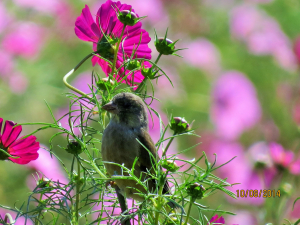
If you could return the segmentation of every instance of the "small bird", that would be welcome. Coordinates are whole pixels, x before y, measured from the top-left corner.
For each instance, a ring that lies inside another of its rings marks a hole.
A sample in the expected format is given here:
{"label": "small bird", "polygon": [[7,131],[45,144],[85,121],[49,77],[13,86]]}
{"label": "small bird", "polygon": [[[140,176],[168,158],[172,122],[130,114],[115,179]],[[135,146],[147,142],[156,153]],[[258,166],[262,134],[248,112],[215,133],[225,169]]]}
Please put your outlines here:
{"label": "small bird", "polygon": [[[112,100],[101,108],[112,114],[111,115],[111,119],[103,134],[102,141],[102,158],[104,161],[116,163],[121,165],[123,164],[126,168],[131,169],[136,158],[138,158],[136,165],[135,163],[134,172],[136,177],[141,177],[143,181],[147,180],[148,190],[153,193],[156,189],[158,182],[147,174],[154,174],[154,168],[159,157],[158,157],[154,143],[148,131],[148,124],[147,107],[141,98],[134,94],[130,93],[122,93],[115,95]],[[120,192],[124,197],[131,198],[142,202],[145,199],[138,193],[145,193],[147,192],[143,186],[139,185],[136,181],[127,179],[117,179],[115,181],[120,190]],[[125,172],[120,166],[108,163],[104,163],[107,171],[110,176],[119,175],[127,176]],[[170,193],[169,186],[166,181],[163,188],[163,194]]]}

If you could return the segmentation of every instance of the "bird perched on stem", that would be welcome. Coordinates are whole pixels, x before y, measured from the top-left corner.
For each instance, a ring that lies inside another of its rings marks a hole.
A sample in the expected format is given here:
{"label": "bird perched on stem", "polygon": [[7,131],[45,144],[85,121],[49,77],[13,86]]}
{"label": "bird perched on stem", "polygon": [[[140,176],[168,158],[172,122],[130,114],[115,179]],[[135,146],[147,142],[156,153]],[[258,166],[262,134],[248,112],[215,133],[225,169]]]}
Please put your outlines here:
{"label": "bird perched on stem", "polygon": [[[119,166],[124,165],[127,169],[132,169],[134,162],[134,175],[144,181],[146,180],[147,190],[153,193],[161,188],[163,194],[170,193],[169,186],[166,180],[162,187],[157,187],[160,182],[154,179],[158,159],[159,160],[154,143],[148,131],[148,124],[147,107],[141,98],[131,93],[122,93],[115,95],[112,101],[101,107],[112,115],[107,127],[105,128],[102,139],[102,159],[107,162],[113,162],[104,164],[110,176],[126,176],[130,175]],[[143,185],[138,184],[136,180],[124,178],[126,179],[116,179],[115,181],[122,195],[140,201],[145,200],[140,193],[147,193],[147,191]]]}

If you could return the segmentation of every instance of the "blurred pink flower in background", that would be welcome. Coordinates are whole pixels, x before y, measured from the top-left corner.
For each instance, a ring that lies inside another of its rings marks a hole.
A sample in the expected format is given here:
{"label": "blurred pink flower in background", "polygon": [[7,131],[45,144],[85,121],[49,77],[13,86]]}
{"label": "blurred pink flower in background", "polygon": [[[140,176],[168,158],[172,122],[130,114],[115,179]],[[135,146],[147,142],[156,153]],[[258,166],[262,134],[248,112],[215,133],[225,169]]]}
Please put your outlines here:
{"label": "blurred pink flower in background", "polygon": [[141,17],[144,16],[148,16],[142,21],[146,23],[150,21],[151,25],[155,25],[156,30],[157,26],[162,27],[166,27],[168,23],[169,19],[168,20],[168,15],[164,9],[164,7],[161,0],[142,0],[144,1],[136,0],[127,0],[125,4],[131,4],[135,10]]}
{"label": "blurred pink flower in background", "polygon": [[[292,218],[299,219],[300,211],[300,200],[298,200],[295,204],[294,210],[291,209],[290,213],[291,211],[290,215]],[[296,198],[299,197],[298,195]]]}
{"label": "blurred pink flower in background", "polygon": [[269,16],[263,11],[255,6],[250,4],[244,4],[236,7],[231,11],[231,18],[230,20],[231,32],[234,37],[246,43],[250,52],[257,55],[272,55],[276,60],[282,68],[292,72],[296,70],[296,58],[293,52],[291,44],[289,39],[282,30],[280,26],[276,20]]}
{"label": "blurred pink flower in background", "polygon": [[240,72],[236,71],[230,71],[223,74],[216,82],[213,88],[212,92],[212,96],[211,117],[212,121],[215,126],[216,132],[219,137],[227,139],[236,139],[246,130],[254,126],[260,119],[261,115],[261,111],[260,104],[257,98],[255,88],[252,83],[248,80],[246,76]]}
{"label": "blurred pink flower in background", "polygon": [[4,4],[2,3],[4,2],[0,2],[0,35],[8,25],[11,20],[11,16],[7,13],[7,10]]}
{"label": "blurred pink flower in background", "polygon": [[164,71],[170,79],[172,81],[172,85],[170,82],[167,78],[167,77],[163,75],[159,77],[158,82],[154,81],[153,82],[155,89],[155,96],[159,99],[165,101],[171,101],[177,104],[183,101],[187,96],[182,84],[181,77],[177,74],[175,70],[172,70],[164,69]]}
{"label": "blurred pink flower in background", "polygon": [[[116,203],[113,201],[111,201],[117,197],[111,194],[109,194],[104,196],[104,202],[103,206],[100,200],[100,202],[97,206],[97,204],[93,207],[93,211],[98,210],[105,209],[102,214],[102,218],[109,218],[113,216],[119,216],[121,213],[121,209],[119,204],[118,204],[114,207],[112,206]],[[128,198],[127,197],[126,201],[128,209],[132,208],[132,206],[133,200]],[[119,221],[115,221],[114,223],[111,223],[112,220],[110,220],[110,224],[108,219],[106,220],[102,220],[102,222],[107,222],[105,223],[114,225],[119,224]],[[101,216],[101,210],[100,212],[92,214],[94,220]],[[99,198],[99,194],[95,194],[92,198],[98,200]],[[134,219],[138,220],[138,216],[135,216]],[[130,210],[129,214],[133,212],[134,211]]]}
{"label": "blurred pink flower in background", "polygon": [[238,211],[233,213],[237,214],[233,216],[229,216],[226,220],[228,225],[258,225],[257,221],[253,215],[247,211]]}
{"label": "blurred pink flower in background", "polygon": [[294,48],[294,52],[296,56],[298,64],[299,66],[300,64],[300,36],[299,36],[295,39]]}
{"label": "blurred pink flower in background", "polygon": [[9,79],[9,85],[12,92],[16,94],[22,94],[27,90],[28,84],[28,80],[22,73],[18,72],[13,72],[15,73],[10,74]]}
{"label": "blurred pink flower in background", "polygon": [[[74,87],[82,91],[87,94],[91,93],[90,87],[92,87],[92,79],[91,72],[84,72],[80,74],[70,83],[74,86]],[[72,111],[76,110],[77,111],[71,113],[72,119],[73,123],[74,121],[73,127],[79,125],[80,123],[80,118],[78,118],[75,122],[76,117],[80,115],[80,108],[79,103],[76,103],[72,105]],[[85,111],[89,111],[94,108],[94,105],[87,102],[82,99],[78,101],[82,104],[84,112]],[[69,116],[67,115],[59,121],[63,127],[64,127],[69,130],[70,130],[69,121]],[[61,118],[61,117],[69,112],[69,105],[68,105],[64,108],[60,109],[57,113],[57,118]],[[80,128],[74,128],[73,130],[76,135],[80,135]],[[89,112],[86,112],[84,117],[84,121],[87,117]],[[79,94],[75,93],[74,92],[75,95],[80,96]]]}
{"label": "blurred pink flower in background", "polygon": [[7,52],[3,51],[0,48],[0,77],[8,77],[10,75],[14,68],[14,63],[12,55]]}
{"label": "blurred pink flower in background", "polygon": [[[255,167],[270,168],[273,167],[273,162],[270,153],[269,147],[267,143],[262,141],[261,142],[257,142],[251,145],[248,150],[247,152],[249,156],[249,159],[252,161],[252,165]],[[259,169],[261,168],[257,168]]]}
{"label": "blurred pink flower in background", "polygon": [[2,41],[2,46],[5,51],[12,54],[19,55],[25,58],[31,58],[37,56],[37,55],[41,49],[44,41],[44,29],[38,25],[34,23],[26,22],[21,22],[12,27],[12,28],[4,37]]}
{"label": "blurred pink flower in background", "polygon": [[273,2],[273,0],[250,0],[251,2],[256,3],[260,3],[264,4]]}
{"label": "blurred pink flower in background", "polygon": [[[44,149],[46,147],[42,146],[39,151],[39,157],[38,159],[27,164],[26,166],[38,172],[42,173],[42,176],[39,175],[41,179],[43,175],[44,176],[50,180],[57,182],[58,181],[61,183],[68,184],[69,182],[64,173],[59,162],[56,158],[55,156],[51,156],[49,152]],[[27,183],[29,187],[33,188],[36,186],[36,182],[31,175],[27,178]]]}
{"label": "blurred pink flower in background", "polygon": [[[98,54],[112,61],[113,58],[112,49],[107,49],[103,47],[103,43],[105,39],[102,34],[101,29],[105,34],[111,38],[113,37],[120,37],[124,25],[118,20],[116,13],[112,6],[121,10],[131,10],[135,12],[130,5],[122,4],[119,2],[116,3],[108,0],[98,10],[96,18],[96,23],[95,23],[88,6],[86,5],[81,14],[77,19],[75,25],[75,33],[81,40],[86,41],[93,42],[93,49],[95,52],[100,47],[102,52]],[[139,22],[133,26],[126,26],[122,40],[122,45],[124,49],[125,58],[130,58],[135,49],[135,54],[132,58],[140,58],[151,59],[151,49],[147,46],[151,39],[145,30],[141,29],[142,23]],[[119,46],[117,57],[116,68],[120,69],[116,78],[119,81],[124,75],[124,69],[121,65],[124,62],[123,57],[123,51],[121,45]],[[97,63],[101,66],[103,71],[108,75],[112,70],[106,61],[96,56],[92,56],[92,61],[93,67]],[[141,82],[144,77],[139,70],[134,74],[134,78],[131,74],[122,82],[125,83],[131,84],[131,79],[135,82]],[[125,71],[126,75],[130,71]],[[102,43],[101,48],[100,46],[100,42]]]}
{"label": "blurred pink flower in background", "polygon": [[[266,183],[270,183],[274,176],[273,171],[266,170],[260,173],[254,169],[244,151],[242,146],[238,143],[214,140],[210,145],[209,152],[210,159],[213,160],[214,158],[213,154],[216,153],[217,155],[217,162],[216,167],[227,162],[236,156],[237,157],[224,166],[218,169],[217,172],[222,179],[228,178],[227,181],[232,184],[237,183],[239,184],[232,187],[228,187],[229,190],[236,194],[237,194],[237,190],[252,190],[256,189],[258,190],[266,188]],[[265,199],[263,198],[253,198],[247,197],[234,199],[228,196],[228,201],[234,203],[243,204],[260,205],[264,203]]]}
{"label": "blurred pink flower in background", "polygon": [[13,1],[17,6],[21,7],[30,8],[40,12],[44,14],[51,15],[56,14],[57,12],[64,3],[66,1],[62,0],[13,0]]}
{"label": "blurred pink flower in background", "polygon": [[[18,213],[16,213],[12,211],[7,210],[0,207],[0,215],[3,219],[5,218],[5,214],[8,213],[12,216],[13,219],[15,219],[17,214]],[[25,224],[25,220],[26,220],[24,217],[19,217],[14,224],[15,225],[23,225]],[[26,224],[27,225],[33,225],[32,221],[29,219],[28,218]]]}
{"label": "blurred pink flower in background", "polygon": [[218,74],[221,70],[221,63],[220,54],[219,50],[215,47],[215,45],[208,40],[203,38],[199,38],[197,39],[192,41],[187,43],[188,44],[183,45],[181,45],[188,49],[186,49],[180,52],[180,56],[181,54],[183,56],[185,61],[193,66],[198,68],[206,72],[207,73],[214,75]]}
{"label": "blurred pink flower in background", "polygon": [[287,151],[279,144],[274,142],[269,144],[270,153],[273,161],[274,161],[275,164],[281,167],[286,168],[293,174],[296,175],[300,174],[300,159],[296,160],[294,160],[294,153],[291,151]]}
{"label": "blurred pink flower in background", "polygon": [[211,218],[208,224],[210,225],[225,224],[225,220],[222,216],[218,216],[217,214]]}

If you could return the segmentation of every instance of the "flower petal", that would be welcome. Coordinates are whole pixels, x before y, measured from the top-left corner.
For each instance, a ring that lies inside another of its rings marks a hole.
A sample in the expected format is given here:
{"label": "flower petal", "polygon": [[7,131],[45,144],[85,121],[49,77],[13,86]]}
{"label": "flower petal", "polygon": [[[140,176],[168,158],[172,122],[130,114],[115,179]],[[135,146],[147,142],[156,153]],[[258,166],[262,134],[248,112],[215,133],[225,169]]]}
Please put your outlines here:
{"label": "flower petal", "polygon": [[18,159],[8,158],[12,161],[19,164],[26,164],[29,162],[38,158],[38,154],[37,152],[40,148],[39,142],[36,142],[36,137],[34,136],[29,136],[29,137],[22,139],[22,138],[17,141],[11,146],[8,149],[8,151],[11,155],[19,157]]}
{"label": "flower petal", "polygon": [[[116,8],[120,9],[121,3],[119,2],[116,3],[111,1],[112,0],[109,0],[105,2],[107,3],[102,4],[97,13],[97,17],[96,21],[99,28],[100,26],[104,33],[109,34],[110,34],[113,29],[115,25],[118,20],[114,8]],[[100,25],[99,23],[100,20]]]}
{"label": "flower petal", "polygon": [[39,154],[37,153],[29,153],[21,156],[19,156],[21,157],[16,159],[12,158],[8,158],[13,162],[19,164],[26,164],[33,160],[36,160],[38,158]]}
{"label": "flower petal", "polygon": [[94,21],[92,17],[91,13],[88,6],[86,5],[84,9],[82,10],[82,14],[78,17],[75,23],[75,33],[81,40],[94,42],[98,42],[99,38],[103,35],[100,35],[100,31],[98,27]]}
{"label": "flower petal", "polygon": [[5,123],[1,140],[2,143],[5,148],[7,147],[15,141],[18,137],[22,130],[22,126],[20,126],[20,125],[14,128],[12,127],[16,125],[17,124],[12,121],[8,121],[8,119]]}

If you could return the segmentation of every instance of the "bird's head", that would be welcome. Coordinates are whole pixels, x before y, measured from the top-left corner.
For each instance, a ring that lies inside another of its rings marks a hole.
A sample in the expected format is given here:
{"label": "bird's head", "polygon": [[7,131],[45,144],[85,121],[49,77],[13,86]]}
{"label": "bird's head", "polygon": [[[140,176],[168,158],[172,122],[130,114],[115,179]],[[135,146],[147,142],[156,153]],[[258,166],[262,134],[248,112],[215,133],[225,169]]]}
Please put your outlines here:
{"label": "bird's head", "polygon": [[134,94],[130,93],[120,93],[116,95],[115,95],[113,99],[108,103],[101,108],[105,110],[112,114],[112,120],[115,120],[115,122],[122,123],[129,126],[134,127],[148,127],[148,124],[147,109],[142,99],[138,96]]}

